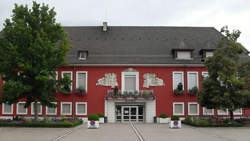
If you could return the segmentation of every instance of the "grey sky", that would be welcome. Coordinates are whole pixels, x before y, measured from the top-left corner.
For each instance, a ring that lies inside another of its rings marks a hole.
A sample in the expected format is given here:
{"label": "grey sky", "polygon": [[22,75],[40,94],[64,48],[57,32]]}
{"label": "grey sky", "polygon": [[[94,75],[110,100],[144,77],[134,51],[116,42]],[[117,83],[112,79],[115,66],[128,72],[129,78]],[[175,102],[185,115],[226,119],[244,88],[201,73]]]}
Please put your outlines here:
{"label": "grey sky", "polygon": [[[163,26],[205,26],[214,27],[219,30],[223,25],[228,25],[230,29],[239,29],[242,33],[239,40],[249,51],[250,49],[250,0],[177,0],[36,0],[39,2],[43,2],[47,4],[51,7],[55,7],[55,11],[57,12],[57,21],[66,26],[92,26],[101,25],[104,20],[108,21],[108,25],[123,26]],[[3,27],[4,19],[11,17],[11,12],[14,7],[14,3],[32,5],[32,0],[0,0],[0,31]]]}

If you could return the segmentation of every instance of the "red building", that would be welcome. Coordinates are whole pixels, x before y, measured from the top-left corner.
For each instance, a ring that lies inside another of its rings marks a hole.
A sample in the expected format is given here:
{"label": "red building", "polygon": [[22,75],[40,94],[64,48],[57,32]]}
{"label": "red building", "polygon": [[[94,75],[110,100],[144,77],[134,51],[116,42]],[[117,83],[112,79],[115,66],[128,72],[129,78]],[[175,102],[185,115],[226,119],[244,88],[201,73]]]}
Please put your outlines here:
{"label": "red building", "polygon": [[[68,94],[63,94],[57,93],[56,96],[60,101],[57,108],[50,108],[39,106],[39,116],[58,117],[62,115],[86,118],[88,114],[95,113],[104,113],[109,122],[122,122],[126,121],[153,122],[154,117],[164,113],[170,115],[178,115],[182,117],[189,115],[200,115],[229,116],[228,111],[212,109],[207,109],[199,106],[196,95],[189,92],[193,87],[201,88],[201,76],[207,77],[208,75],[203,63],[206,57],[212,56],[218,42],[222,36],[215,28],[209,27],[132,27],[107,26],[105,23],[104,26],[80,27],[64,27],[68,33],[73,47],[66,57],[69,66],[57,69],[57,80],[67,74],[73,81],[71,88],[72,92]],[[11,118],[17,116],[33,117],[33,105],[26,109],[23,106],[25,102],[21,100],[19,103],[11,105],[4,104],[0,105],[0,118]],[[235,110],[235,116],[243,116],[250,115],[250,110],[244,109]],[[174,93],[174,91],[181,83],[183,90],[180,94]],[[85,90],[86,94],[79,94],[77,91],[79,87]],[[244,53],[241,57],[249,58],[248,53]]]}

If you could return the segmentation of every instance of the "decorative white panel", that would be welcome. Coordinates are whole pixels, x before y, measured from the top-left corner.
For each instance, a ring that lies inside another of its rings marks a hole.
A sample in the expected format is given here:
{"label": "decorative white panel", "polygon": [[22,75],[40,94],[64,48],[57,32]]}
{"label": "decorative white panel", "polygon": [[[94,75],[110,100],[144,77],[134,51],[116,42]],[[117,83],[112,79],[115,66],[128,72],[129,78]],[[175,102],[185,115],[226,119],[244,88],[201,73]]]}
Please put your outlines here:
{"label": "decorative white panel", "polygon": [[144,81],[143,87],[145,88],[149,88],[151,86],[164,86],[164,83],[162,79],[156,77],[156,74],[148,73],[147,73],[143,75]]}
{"label": "decorative white panel", "polygon": [[99,79],[96,84],[98,86],[111,86],[113,88],[116,86],[118,86],[117,77],[116,79],[116,74],[114,73],[106,73],[104,77]]}

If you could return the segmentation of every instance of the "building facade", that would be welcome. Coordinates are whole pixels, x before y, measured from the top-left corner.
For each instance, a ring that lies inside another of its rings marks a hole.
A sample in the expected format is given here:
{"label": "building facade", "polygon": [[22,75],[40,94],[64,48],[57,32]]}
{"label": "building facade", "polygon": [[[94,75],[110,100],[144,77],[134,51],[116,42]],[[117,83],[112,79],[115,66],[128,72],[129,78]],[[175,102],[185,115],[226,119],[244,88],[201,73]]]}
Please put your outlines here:
{"label": "building facade", "polygon": [[[70,93],[64,94],[57,92],[55,96],[59,99],[58,108],[50,108],[38,105],[39,117],[61,117],[59,116],[86,118],[88,114],[95,113],[103,113],[107,118],[108,122],[125,122],[130,121],[151,123],[160,114],[165,113],[170,116],[177,115],[183,118],[188,115],[207,116],[218,116],[229,117],[229,112],[217,109],[207,109],[198,105],[196,93],[192,93],[190,90],[196,88],[201,89],[201,80],[209,75],[203,63],[206,57],[212,56],[218,42],[223,37],[216,29],[209,27],[131,27],[108,26],[105,23],[104,26],[82,27],[65,27],[73,46],[65,58],[70,65],[57,69],[57,80],[67,75],[73,80]],[[23,108],[25,100],[20,100],[19,103],[11,105],[4,104],[0,105],[0,118],[13,118],[13,116],[21,116],[30,117],[34,116],[33,104],[28,108]],[[237,117],[250,115],[250,110],[246,109],[239,109],[234,112]],[[249,59],[248,53],[244,53],[241,57]],[[84,93],[79,93],[80,89]],[[178,86],[180,88],[177,93]]]}

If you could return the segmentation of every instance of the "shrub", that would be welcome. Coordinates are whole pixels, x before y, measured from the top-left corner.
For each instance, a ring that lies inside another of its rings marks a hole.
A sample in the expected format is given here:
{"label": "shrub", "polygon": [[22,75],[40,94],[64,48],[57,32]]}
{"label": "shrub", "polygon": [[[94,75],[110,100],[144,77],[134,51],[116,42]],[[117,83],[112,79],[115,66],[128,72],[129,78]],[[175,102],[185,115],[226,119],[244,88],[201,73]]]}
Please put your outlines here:
{"label": "shrub", "polygon": [[99,116],[96,114],[90,114],[88,117],[89,122],[90,121],[95,120],[93,121],[98,121],[99,120]]}
{"label": "shrub", "polygon": [[200,125],[198,126],[205,126],[203,127],[210,126],[210,122],[207,120],[200,120],[198,124]]}
{"label": "shrub", "polygon": [[104,114],[102,113],[98,113],[99,118],[104,117]]}
{"label": "shrub", "polygon": [[179,116],[177,116],[173,115],[171,118],[172,121],[179,120]]}
{"label": "shrub", "polygon": [[183,89],[183,84],[181,83],[179,83],[176,89],[173,90],[175,91],[173,91],[175,95],[179,95],[183,93],[184,92]]}
{"label": "shrub", "polygon": [[161,113],[159,117],[162,118],[167,118],[169,116],[167,114],[163,113],[162,114]]}

